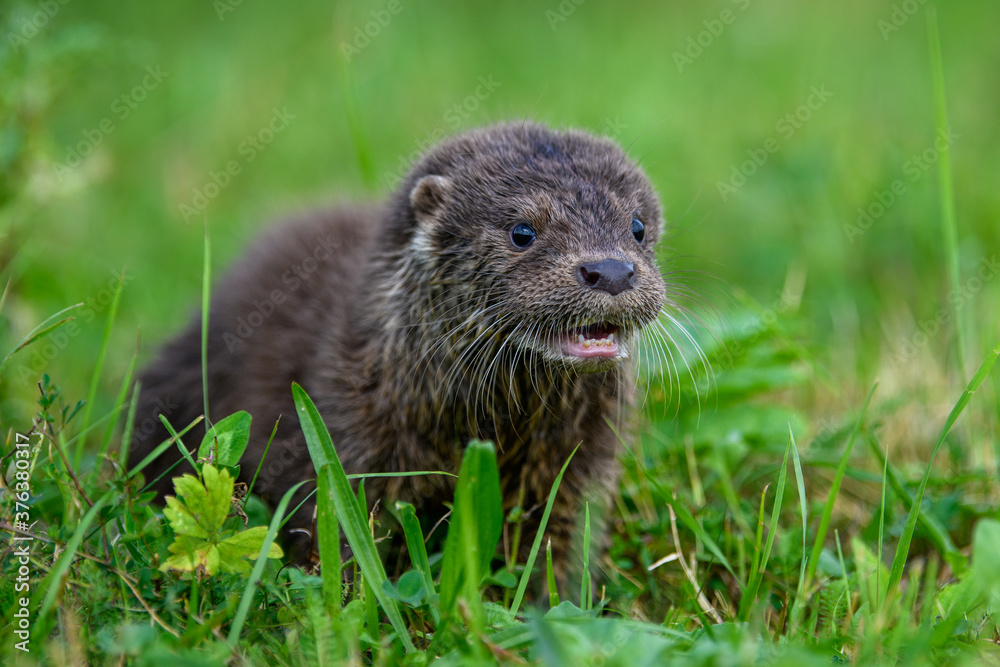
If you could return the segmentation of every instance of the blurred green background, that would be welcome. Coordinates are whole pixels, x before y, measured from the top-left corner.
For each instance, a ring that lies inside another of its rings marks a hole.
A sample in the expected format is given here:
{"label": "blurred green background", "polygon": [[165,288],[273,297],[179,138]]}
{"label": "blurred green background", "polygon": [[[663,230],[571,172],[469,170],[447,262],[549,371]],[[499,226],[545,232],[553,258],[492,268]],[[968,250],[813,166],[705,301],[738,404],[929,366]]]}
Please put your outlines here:
{"label": "blurred green background", "polygon": [[[954,322],[947,320],[933,332],[924,324],[951,307],[939,202],[932,79],[924,2],[787,3],[749,0],[690,3],[386,1],[269,3],[232,0],[143,3],[54,1],[5,3],[0,13],[0,279],[13,281],[0,324],[0,349],[4,354],[32,327],[65,306],[83,301],[78,333],[14,356],[0,385],[0,420],[24,422],[33,414],[38,375],[47,371],[73,399],[85,397],[108,310],[108,288],[124,268],[127,278],[99,393],[99,407],[109,408],[141,332],[140,364],[190,317],[199,302],[204,219],[211,229],[216,276],[274,218],[316,205],[384,197],[414,152],[437,137],[502,120],[528,118],[615,136],[655,182],[674,228],[664,265],[708,273],[710,282],[694,282],[729,327],[755,327],[744,292],[764,310],[756,316],[788,323],[854,405],[876,375],[895,390],[918,384],[956,388]],[[972,281],[963,304],[971,371],[998,336],[1000,280],[981,263],[998,249],[1000,72],[999,7],[994,0],[967,0],[938,6],[950,122],[962,281]],[[781,301],[782,289],[800,298],[796,316]],[[740,183],[733,172],[743,170],[745,184],[722,194],[719,183]],[[860,228],[859,207],[875,214]],[[916,352],[897,364],[909,340]],[[240,173],[218,176],[233,161]],[[183,205],[204,210],[187,216]]]}

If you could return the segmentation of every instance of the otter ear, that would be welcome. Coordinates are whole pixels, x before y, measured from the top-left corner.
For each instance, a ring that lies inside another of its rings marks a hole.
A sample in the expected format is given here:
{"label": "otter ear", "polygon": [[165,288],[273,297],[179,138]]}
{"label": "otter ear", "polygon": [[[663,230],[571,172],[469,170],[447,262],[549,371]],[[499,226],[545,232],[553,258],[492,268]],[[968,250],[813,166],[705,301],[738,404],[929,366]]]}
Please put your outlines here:
{"label": "otter ear", "polygon": [[451,179],[437,175],[429,175],[421,178],[410,192],[410,199],[411,205],[419,218],[435,217],[447,201],[452,185]]}

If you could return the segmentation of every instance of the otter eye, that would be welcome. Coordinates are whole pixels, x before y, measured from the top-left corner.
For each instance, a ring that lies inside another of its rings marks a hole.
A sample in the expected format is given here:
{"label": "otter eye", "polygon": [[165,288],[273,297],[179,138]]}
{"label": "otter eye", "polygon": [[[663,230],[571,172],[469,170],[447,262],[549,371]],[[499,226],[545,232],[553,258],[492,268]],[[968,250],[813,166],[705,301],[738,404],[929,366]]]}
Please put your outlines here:
{"label": "otter eye", "polygon": [[513,228],[510,234],[511,242],[517,247],[522,249],[527,247],[534,241],[536,233],[534,229],[529,225],[522,223]]}
{"label": "otter eye", "polygon": [[634,216],[632,220],[632,233],[637,242],[642,243],[644,239],[644,225],[638,216]]}

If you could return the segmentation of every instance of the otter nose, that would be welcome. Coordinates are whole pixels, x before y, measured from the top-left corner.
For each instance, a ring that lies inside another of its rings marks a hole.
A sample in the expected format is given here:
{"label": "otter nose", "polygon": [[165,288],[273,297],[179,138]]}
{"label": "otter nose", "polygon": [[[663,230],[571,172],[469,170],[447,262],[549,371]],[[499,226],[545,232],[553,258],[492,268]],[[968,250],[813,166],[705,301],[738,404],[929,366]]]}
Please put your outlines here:
{"label": "otter nose", "polygon": [[633,287],[635,273],[633,264],[608,258],[597,262],[584,263],[579,266],[579,277],[583,285],[604,291],[614,296]]}

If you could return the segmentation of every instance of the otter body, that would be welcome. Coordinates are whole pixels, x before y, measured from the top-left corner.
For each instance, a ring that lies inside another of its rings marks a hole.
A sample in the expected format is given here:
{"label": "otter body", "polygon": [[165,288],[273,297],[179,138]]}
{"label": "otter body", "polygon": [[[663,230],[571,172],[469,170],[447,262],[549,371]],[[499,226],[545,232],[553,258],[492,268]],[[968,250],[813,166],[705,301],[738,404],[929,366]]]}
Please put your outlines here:
{"label": "otter body", "polygon": [[[242,409],[253,415],[251,442],[242,462],[242,476],[253,477],[276,419],[282,418],[255,489],[273,504],[294,484],[315,474],[294,410],[290,384],[298,381],[317,403],[347,473],[435,470],[457,472],[465,443],[475,438],[495,441],[505,512],[520,504],[528,513],[522,547],[527,552],[546,498],[557,473],[575,447],[581,445],[564,476],[547,530],[562,566],[582,499],[606,497],[617,481],[617,430],[627,425],[632,399],[632,361],[641,329],[655,320],[664,304],[666,291],[652,252],[663,224],[660,205],[645,176],[614,143],[579,132],[510,123],[460,135],[429,151],[414,167],[385,206],[320,213],[281,225],[264,235],[214,290],[210,310],[208,364],[209,407],[215,420]],[[144,372],[131,456],[135,464],[169,435],[158,423],[162,413],[179,429],[203,413],[198,318]],[[454,479],[443,475],[367,479],[366,496],[370,504],[409,500],[426,516],[441,516],[453,495]],[[172,449],[151,466],[150,480],[178,459]],[[292,526],[311,528],[313,513],[306,508],[291,520]],[[156,486],[160,494],[172,493],[169,477]]]}

